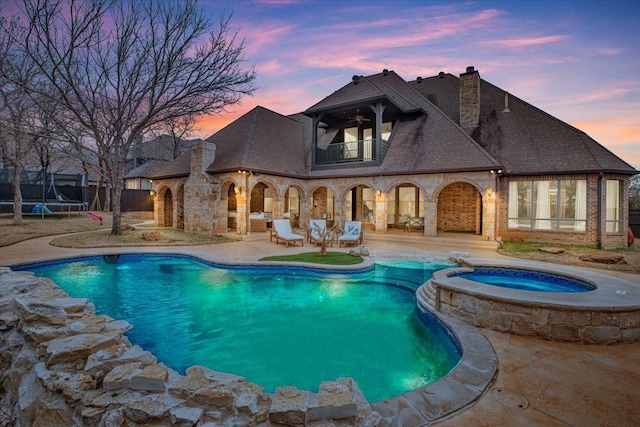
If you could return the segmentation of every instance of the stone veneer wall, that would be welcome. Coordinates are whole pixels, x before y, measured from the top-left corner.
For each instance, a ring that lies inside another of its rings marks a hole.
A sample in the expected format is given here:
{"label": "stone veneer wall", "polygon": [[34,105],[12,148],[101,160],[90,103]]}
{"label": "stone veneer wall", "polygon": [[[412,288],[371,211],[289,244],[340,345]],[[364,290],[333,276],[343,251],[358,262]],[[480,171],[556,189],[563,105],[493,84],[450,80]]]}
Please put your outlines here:
{"label": "stone veneer wall", "polygon": [[216,372],[203,367],[193,366],[182,376],[158,362],[153,355],[137,346],[131,345],[124,334],[131,327],[127,322],[96,314],[94,306],[87,299],[70,297],[48,279],[37,278],[31,274],[0,267],[0,425],[5,426],[197,426],[377,426],[382,424],[380,415],[372,410],[354,381],[347,378],[322,383],[317,394],[291,387],[279,387],[274,394],[265,393],[261,387],[235,375]]}
{"label": "stone veneer wall", "polygon": [[[327,207],[323,203],[326,199],[326,193],[329,188],[334,196],[334,223],[343,224],[345,219],[345,198],[350,196],[350,191],[357,186],[363,186],[382,191],[381,195],[376,197],[376,216],[375,233],[383,233],[387,231],[387,193],[399,185],[415,185],[421,192],[424,205],[425,225],[424,235],[429,236],[437,236],[437,226],[438,194],[449,186],[458,183],[469,183],[482,197],[481,207],[474,199],[474,206],[481,211],[482,239],[489,241],[495,240],[495,176],[486,171],[461,174],[430,174],[405,177],[390,176],[386,177],[358,177],[310,179],[306,180],[266,174],[242,176],[236,172],[225,173],[214,176],[200,173],[194,174],[185,182],[187,178],[157,180],[153,182],[154,189],[161,195],[164,188],[169,188],[175,193],[178,183],[185,183],[185,231],[189,233],[214,234],[227,231],[228,223],[228,191],[231,184],[242,189],[242,194],[236,194],[238,222],[246,212],[246,188],[252,189],[257,183],[263,183],[270,188],[273,202],[273,218],[281,218],[283,214],[289,210],[285,196],[287,189],[294,187],[298,190],[300,198],[299,226],[305,226],[309,218],[316,218],[327,212]],[[155,197],[156,222],[163,211],[161,197]],[[314,209],[313,202],[313,195],[317,191],[318,204]],[[358,202],[355,209],[362,209]],[[476,223],[476,233],[480,231]]]}
{"label": "stone veneer wall", "polygon": [[533,303],[521,304],[492,298],[488,296],[471,294],[453,289],[442,287],[430,280],[418,290],[418,299],[435,311],[454,317],[475,326],[512,334],[539,338],[556,341],[590,344],[607,344],[630,343],[640,340],[640,310],[619,311],[563,306],[556,307]]}

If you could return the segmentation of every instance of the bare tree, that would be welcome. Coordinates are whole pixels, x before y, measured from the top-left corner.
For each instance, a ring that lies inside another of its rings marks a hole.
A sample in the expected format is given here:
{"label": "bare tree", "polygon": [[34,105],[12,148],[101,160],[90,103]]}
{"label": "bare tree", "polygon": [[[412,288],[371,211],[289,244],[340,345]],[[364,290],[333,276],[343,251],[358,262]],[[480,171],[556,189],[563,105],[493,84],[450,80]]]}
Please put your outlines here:
{"label": "bare tree", "polygon": [[82,151],[90,150],[100,161],[101,171],[110,185],[113,213],[112,235],[122,234],[120,203],[126,157],[136,139],[169,121],[219,112],[229,105],[238,103],[242,96],[253,94],[254,69],[242,70],[244,45],[230,29],[230,17],[222,16],[218,26],[214,26],[193,0],[169,1],[154,0],[142,2],[125,0],[23,0],[23,10],[28,29],[27,37],[22,41],[22,46],[44,77],[43,84],[53,87],[53,92],[39,90],[38,86],[31,88],[32,92],[50,102],[58,104],[65,110],[56,117],[75,122],[92,137],[91,143],[84,142]]}
{"label": "bare tree", "polygon": [[630,177],[630,194],[629,203],[631,209],[640,209],[640,174]]}
{"label": "bare tree", "polygon": [[13,169],[13,225],[23,225],[22,213],[23,199],[20,185],[22,173],[32,151],[40,136],[38,120],[39,108],[27,95],[25,88],[29,87],[34,80],[36,75],[34,66],[20,49],[16,49],[15,41],[20,35],[22,30],[15,19],[7,19],[0,16],[0,26],[3,30],[0,35],[0,154],[4,162]]}

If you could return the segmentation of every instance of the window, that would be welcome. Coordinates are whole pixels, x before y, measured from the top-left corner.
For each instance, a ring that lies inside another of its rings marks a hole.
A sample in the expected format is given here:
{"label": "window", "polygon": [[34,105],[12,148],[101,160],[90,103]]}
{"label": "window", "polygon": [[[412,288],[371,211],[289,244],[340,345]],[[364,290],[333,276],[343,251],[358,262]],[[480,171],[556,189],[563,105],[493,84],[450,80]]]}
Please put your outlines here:
{"label": "window", "polygon": [[546,180],[544,181],[513,181],[509,183],[508,224],[509,228],[533,229],[542,230],[561,230],[586,231],[586,180]]}
{"label": "window", "polygon": [[606,180],[606,232],[612,232],[610,233],[620,232],[620,181],[616,180]]}
{"label": "window", "polygon": [[391,136],[392,126],[392,122],[384,122],[383,124],[382,122],[381,134],[381,138],[384,140],[388,141]]}
{"label": "window", "polygon": [[358,157],[358,128],[356,127],[344,129],[344,134],[345,150],[343,158],[348,159],[353,159]]}

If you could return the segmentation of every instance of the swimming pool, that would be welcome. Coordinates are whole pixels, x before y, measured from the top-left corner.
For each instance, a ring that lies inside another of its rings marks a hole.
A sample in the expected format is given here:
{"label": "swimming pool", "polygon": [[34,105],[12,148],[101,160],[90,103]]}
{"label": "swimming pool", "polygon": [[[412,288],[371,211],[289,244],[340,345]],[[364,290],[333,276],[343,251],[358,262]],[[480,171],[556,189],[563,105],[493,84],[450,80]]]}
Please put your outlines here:
{"label": "swimming pool", "polygon": [[291,385],[314,391],[320,382],[346,376],[354,378],[369,401],[378,401],[428,384],[447,374],[461,359],[460,349],[448,331],[436,319],[415,312],[415,291],[428,275],[450,264],[428,264],[403,270],[402,264],[381,265],[364,272],[330,272],[305,268],[283,267],[240,267],[209,264],[187,256],[148,255],[122,255],[112,258],[94,257],[29,265],[14,269],[34,271],[36,275],[51,278],[71,296],[88,298],[96,305],[97,311],[130,322],[134,327],[127,335],[132,342],[150,351],[168,366],[182,373],[188,366],[199,365],[240,375],[272,392],[278,386]]}

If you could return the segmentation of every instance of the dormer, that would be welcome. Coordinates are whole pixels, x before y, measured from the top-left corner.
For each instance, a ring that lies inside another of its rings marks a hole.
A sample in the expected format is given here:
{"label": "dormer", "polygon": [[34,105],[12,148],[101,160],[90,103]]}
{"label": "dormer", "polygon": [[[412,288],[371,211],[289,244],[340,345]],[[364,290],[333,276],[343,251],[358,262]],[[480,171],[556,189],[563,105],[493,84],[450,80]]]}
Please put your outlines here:
{"label": "dormer", "polygon": [[359,166],[373,166],[380,165],[393,139],[393,130],[398,121],[413,120],[426,113],[402,93],[408,90],[414,92],[407,85],[405,81],[392,71],[384,70],[383,73],[368,77],[353,76],[352,82],[321,101],[303,113],[313,119],[312,149],[312,166],[314,170]]}

